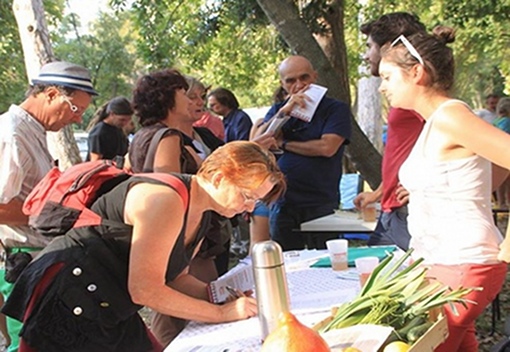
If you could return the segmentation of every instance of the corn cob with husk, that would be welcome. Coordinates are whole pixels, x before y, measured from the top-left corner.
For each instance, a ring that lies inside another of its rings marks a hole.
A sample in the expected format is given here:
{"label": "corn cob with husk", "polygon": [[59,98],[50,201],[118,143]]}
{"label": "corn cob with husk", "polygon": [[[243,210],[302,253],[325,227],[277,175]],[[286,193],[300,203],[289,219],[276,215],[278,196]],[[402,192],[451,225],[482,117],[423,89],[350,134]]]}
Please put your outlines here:
{"label": "corn cob with husk", "polygon": [[[408,331],[411,327],[419,322],[427,321],[429,311],[434,308],[443,306],[445,304],[451,304],[455,311],[454,303],[459,303],[465,306],[467,302],[474,303],[463,297],[473,290],[477,290],[482,288],[460,288],[453,290],[442,285],[438,282],[431,282],[426,278],[427,268],[421,265],[424,259],[418,259],[401,271],[402,266],[411,255],[412,250],[410,250],[397,261],[393,260],[394,255],[390,253],[374,270],[363,287],[359,295],[353,300],[338,307],[332,320],[320,330],[324,332],[333,329],[342,328],[359,324],[374,324],[391,326],[397,331]],[[405,339],[404,335],[397,337]]]}

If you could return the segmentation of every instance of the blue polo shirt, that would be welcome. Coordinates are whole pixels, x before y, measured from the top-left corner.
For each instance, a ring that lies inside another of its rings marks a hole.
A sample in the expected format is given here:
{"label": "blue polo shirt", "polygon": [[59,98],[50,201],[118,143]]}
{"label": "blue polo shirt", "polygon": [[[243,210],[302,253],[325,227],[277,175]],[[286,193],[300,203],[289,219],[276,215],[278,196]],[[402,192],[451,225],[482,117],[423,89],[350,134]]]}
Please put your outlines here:
{"label": "blue polo shirt", "polygon": [[[335,154],[331,157],[316,157],[306,156],[285,151],[278,160],[278,165],[287,178],[287,190],[284,197],[280,200],[298,207],[323,206],[329,204],[334,208],[338,207],[339,201],[339,183],[342,172],[342,157],[345,146],[351,137],[351,115],[349,106],[342,102],[325,96],[320,103],[311,121],[307,122],[292,117],[282,126],[283,138],[288,141],[304,141],[320,139],[323,134],[336,134],[346,139]],[[269,120],[279,110],[283,103],[272,105],[263,121]]]}
{"label": "blue polo shirt", "polygon": [[223,118],[223,122],[225,130],[225,134],[224,141],[226,142],[238,140],[249,140],[249,134],[253,124],[250,117],[242,110],[232,110],[228,115]]}

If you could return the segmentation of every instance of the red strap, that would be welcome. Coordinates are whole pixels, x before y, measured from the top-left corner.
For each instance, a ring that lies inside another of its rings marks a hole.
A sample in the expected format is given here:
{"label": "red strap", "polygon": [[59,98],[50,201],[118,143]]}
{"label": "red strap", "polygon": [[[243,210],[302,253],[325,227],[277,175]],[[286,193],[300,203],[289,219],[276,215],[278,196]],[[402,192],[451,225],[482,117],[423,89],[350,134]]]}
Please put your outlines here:
{"label": "red strap", "polygon": [[189,201],[189,193],[187,188],[183,181],[177,177],[173,175],[165,173],[142,173],[140,174],[136,174],[133,176],[138,176],[151,178],[162,182],[170,186],[175,189],[181,198],[182,199],[184,208],[187,209]]}

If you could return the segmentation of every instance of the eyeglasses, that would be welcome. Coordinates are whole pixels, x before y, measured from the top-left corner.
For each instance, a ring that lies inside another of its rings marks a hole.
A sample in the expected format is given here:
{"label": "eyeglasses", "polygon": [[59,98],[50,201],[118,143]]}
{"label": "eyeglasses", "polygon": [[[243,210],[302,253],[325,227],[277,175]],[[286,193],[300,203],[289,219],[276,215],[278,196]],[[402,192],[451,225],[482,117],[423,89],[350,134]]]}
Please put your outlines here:
{"label": "eyeglasses", "polygon": [[190,100],[196,100],[201,99],[199,100],[205,101],[206,99],[206,94],[199,95],[195,94],[190,94],[188,95],[187,95]]}
{"label": "eyeglasses", "polygon": [[422,65],[424,65],[424,62],[421,56],[416,49],[409,41],[404,35],[400,35],[399,37],[392,42],[391,47],[395,46],[398,41],[402,41],[402,42],[406,48],[413,57],[418,60],[418,62]]}
{"label": "eyeglasses", "polygon": [[78,115],[82,115],[85,109],[81,109],[77,106],[72,103],[67,96],[61,95],[62,99],[69,104],[70,109],[73,113]]}
{"label": "eyeglasses", "polygon": [[236,187],[239,191],[243,198],[245,203],[254,203],[258,201],[259,199],[259,198],[249,195],[241,188],[237,186]]}

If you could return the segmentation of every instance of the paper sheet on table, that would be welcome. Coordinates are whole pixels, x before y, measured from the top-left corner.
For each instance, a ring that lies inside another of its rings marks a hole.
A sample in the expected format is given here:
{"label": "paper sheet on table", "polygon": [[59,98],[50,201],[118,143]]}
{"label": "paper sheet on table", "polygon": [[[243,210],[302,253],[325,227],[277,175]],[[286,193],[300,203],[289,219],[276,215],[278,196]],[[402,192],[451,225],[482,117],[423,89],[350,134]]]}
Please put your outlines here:
{"label": "paper sheet on table", "polygon": [[302,314],[307,312],[330,311],[332,307],[338,306],[353,299],[359,291],[360,287],[358,281],[346,280],[337,277],[335,273],[330,269],[309,269],[305,270],[297,271],[287,273],[289,291],[291,307],[291,311],[296,314]]}
{"label": "paper sheet on table", "polygon": [[[355,259],[363,257],[371,256],[375,256],[382,260],[390,253],[396,250],[398,248],[395,246],[376,246],[372,247],[358,247],[348,248],[348,265],[353,268]],[[315,268],[326,267],[331,267],[331,262],[329,256],[321,258],[315,263],[310,266]]]}
{"label": "paper sheet on table", "polygon": [[208,292],[214,303],[220,303],[225,301],[230,295],[225,287],[230,286],[243,292],[245,291],[254,289],[255,285],[252,266],[251,263],[246,262],[244,265],[239,265],[216,280],[210,283],[208,287]]}
{"label": "paper sheet on table", "polygon": [[287,251],[283,253],[285,265],[286,272],[292,272],[290,271],[300,270],[308,268],[318,260],[323,257],[329,256],[327,250],[318,250],[312,249],[314,250]]}
{"label": "paper sheet on table", "polygon": [[367,324],[363,324],[341,329],[334,329],[321,334],[330,347],[332,352],[339,351],[348,347],[353,347],[364,352],[377,352],[390,335],[393,329],[391,327]]}

